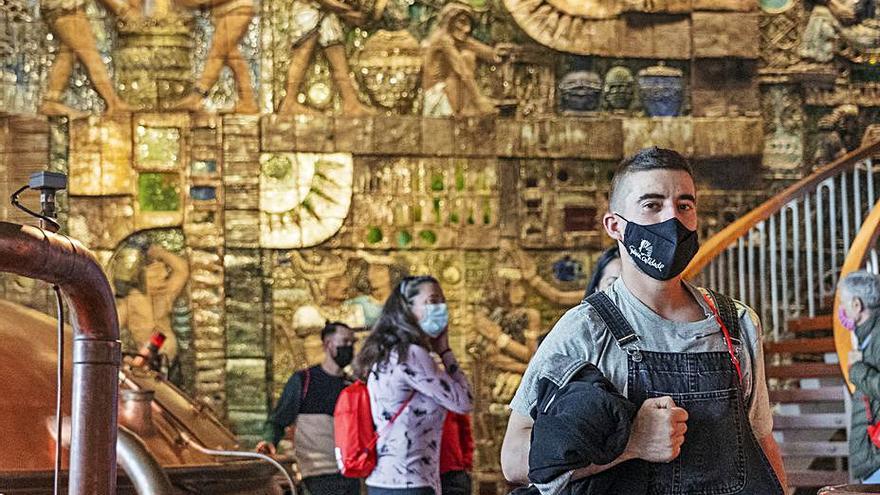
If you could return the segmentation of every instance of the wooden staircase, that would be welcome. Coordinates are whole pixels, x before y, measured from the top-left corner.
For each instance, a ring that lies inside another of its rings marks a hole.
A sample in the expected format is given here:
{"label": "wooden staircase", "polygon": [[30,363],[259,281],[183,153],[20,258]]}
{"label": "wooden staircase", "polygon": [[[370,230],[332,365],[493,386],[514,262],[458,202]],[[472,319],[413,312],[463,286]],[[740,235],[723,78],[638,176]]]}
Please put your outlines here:
{"label": "wooden staircase", "polygon": [[787,326],[789,338],[765,344],[764,348],[770,400],[774,410],[774,432],[784,459],[790,488],[810,489],[804,493],[815,493],[816,488],[849,482],[846,460],[848,456],[846,391],[839,365],[836,360],[835,343],[832,334],[832,320],[830,315],[789,320]]}

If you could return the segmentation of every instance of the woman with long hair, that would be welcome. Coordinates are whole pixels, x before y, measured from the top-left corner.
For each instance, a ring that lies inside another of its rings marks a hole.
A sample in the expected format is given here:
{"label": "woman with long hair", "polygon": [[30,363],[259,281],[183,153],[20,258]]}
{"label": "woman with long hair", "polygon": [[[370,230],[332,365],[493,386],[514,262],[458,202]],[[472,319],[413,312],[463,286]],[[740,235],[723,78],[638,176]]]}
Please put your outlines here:
{"label": "woman with long hair", "polygon": [[[369,495],[440,495],[439,454],[443,424],[447,410],[462,414],[471,412],[472,400],[469,386],[448,343],[448,312],[444,295],[438,281],[430,276],[405,277],[394,289],[388,298],[378,319],[355,361],[355,372],[367,383],[374,423],[379,433],[377,466],[366,480]],[[441,370],[432,356],[432,352],[439,356],[445,370]],[[389,427],[392,418],[399,409],[403,411]]]}

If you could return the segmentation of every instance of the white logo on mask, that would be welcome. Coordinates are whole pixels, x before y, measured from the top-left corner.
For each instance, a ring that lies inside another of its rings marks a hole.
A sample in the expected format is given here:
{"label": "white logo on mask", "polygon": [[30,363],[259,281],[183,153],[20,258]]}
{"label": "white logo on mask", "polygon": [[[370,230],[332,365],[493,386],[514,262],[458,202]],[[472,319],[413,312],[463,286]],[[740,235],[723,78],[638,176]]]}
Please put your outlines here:
{"label": "white logo on mask", "polygon": [[638,250],[632,245],[627,246],[631,255],[661,272],[665,266],[665,264],[657,260],[652,257],[653,251],[653,246],[648,240],[642,240]]}

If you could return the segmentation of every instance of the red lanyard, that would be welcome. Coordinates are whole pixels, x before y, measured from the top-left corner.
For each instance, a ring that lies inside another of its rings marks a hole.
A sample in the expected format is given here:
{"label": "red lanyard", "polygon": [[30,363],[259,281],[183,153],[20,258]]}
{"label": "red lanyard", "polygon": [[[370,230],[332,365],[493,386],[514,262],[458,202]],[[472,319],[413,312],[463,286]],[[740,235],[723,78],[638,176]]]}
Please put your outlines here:
{"label": "red lanyard", "polygon": [[733,344],[729,332],[713,302],[707,294],[703,293],[703,298],[709,306],[713,313],[723,333],[731,360],[734,365],[740,380],[741,385],[743,381],[743,377],[739,360],[736,356]]}

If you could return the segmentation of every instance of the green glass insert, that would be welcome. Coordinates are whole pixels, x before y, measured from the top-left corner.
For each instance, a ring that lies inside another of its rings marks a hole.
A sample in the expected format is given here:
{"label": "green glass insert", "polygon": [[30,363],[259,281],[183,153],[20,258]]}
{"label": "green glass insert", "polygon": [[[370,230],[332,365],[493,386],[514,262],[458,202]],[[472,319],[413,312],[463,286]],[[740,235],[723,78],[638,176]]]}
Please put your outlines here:
{"label": "green glass insert", "polygon": [[463,191],[465,188],[466,179],[465,181],[465,174],[463,165],[459,163],[456,165],[455,176],[455,187],[457,191]]}
{"label": "green glass insert", "polygon": [[383,235],[381,230],[378,226],[370,227],[367,233],[367,243],[375,244],[382,241]]}
{"label": "green glass insert", "polygon": [[412,241],[412,235],[407,231],[400,231],[397,235],[397,242],[399,246],[404,247],[408,246]]}
{"label": "green glass insert", "polygon": [[442,200],[439,198],[433,198],[434,223],[442,223]]}
{"label": "green glass insert", "polygon": [[180,208],[180,187],[178,174],[172,173],[141,173],[138,178],[138,200],[141,211],[178,211]]}
{"label": "green glass insert", "polygon": [[141,126],[137,128],[135,153],[137,162],[143,168],[172,169],[176,168],[181,155],[180,144],[180,130],[176,128],[153,128]]}
{"label": "green glass insert", "polygon": [[442,191],[444,188],[444,180],[443,175],[441,171],[433,171],[431,179],[431,191]]}
{"label": "green glass insert", "polygon": [[428,230],[423,230],[418,234],[421,239],[429,244],[433,244],[437,241],[437,237],[434,231]]}

